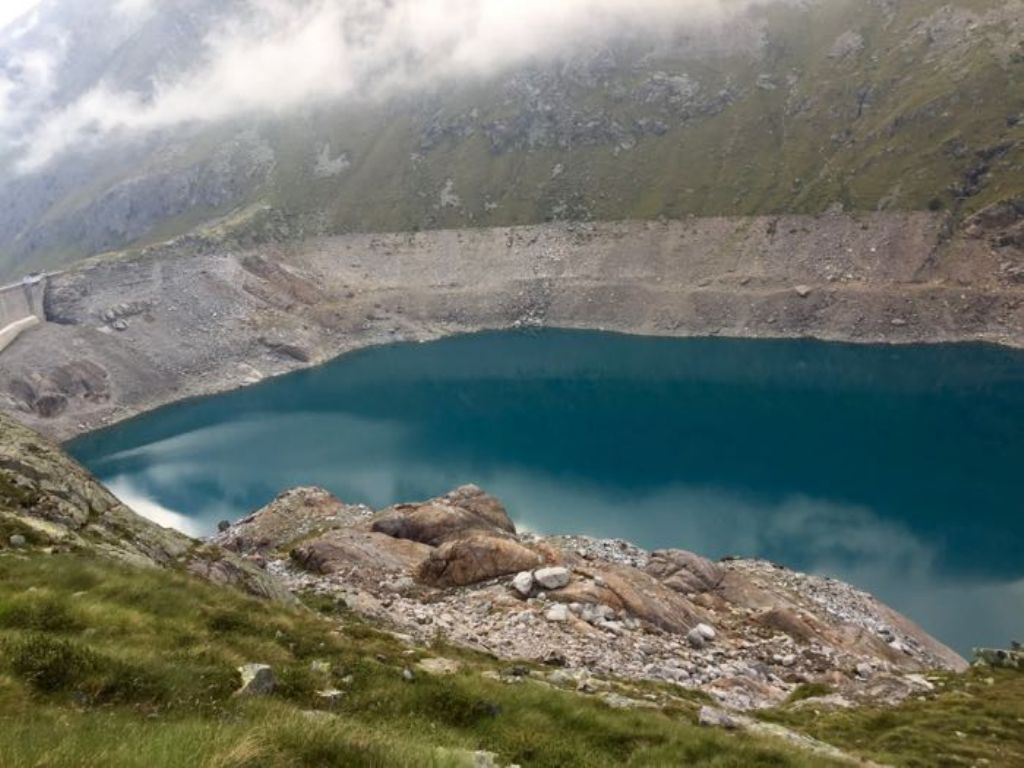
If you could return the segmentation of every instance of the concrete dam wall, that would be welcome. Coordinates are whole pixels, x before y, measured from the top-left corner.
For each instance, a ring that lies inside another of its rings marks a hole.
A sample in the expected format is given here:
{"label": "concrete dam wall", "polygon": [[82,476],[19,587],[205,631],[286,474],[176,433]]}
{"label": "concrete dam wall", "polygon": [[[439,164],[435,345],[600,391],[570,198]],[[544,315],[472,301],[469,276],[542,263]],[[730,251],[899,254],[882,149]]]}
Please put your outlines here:
{"label": "concrete dam wall", "polygon": [[0,353],[24,331],[38,324],[44,319],[43,296],[45,289],[45,278],[40,278],[0,288]]}

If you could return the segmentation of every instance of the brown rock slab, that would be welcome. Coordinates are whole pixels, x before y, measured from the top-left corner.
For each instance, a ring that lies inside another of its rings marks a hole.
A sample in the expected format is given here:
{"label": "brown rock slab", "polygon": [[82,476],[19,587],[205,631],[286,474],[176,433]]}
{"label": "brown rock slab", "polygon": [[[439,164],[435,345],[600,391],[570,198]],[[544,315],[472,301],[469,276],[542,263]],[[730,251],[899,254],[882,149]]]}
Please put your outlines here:
{"label": "brown rock slab", "polygon": [[440,587],[464,586],[538,567],[544,563],[542,556],[511,538],[482,533],[477,533],[467,537],[449,542],[434,550],[417,570],[417,578],[427,584]]}
{"label": "brown rock slab", "polygon": [[419,504],[399,505],[383,511],[373,521],[372,530],[395,538],[412,540],[433,546],[437,546],[476,531],[500,534],[515,534],[516,530],[503,505],[496,499],[475,486],[464,486],[445,496]]}
{"label": "brown rock slab", "polygon": [[718,565],[708,559],[684,550],[671,549],[652,552],[645,571],[656,578],[670,588],[685,595],[698,595],[713,590],[722,582],[723,572]]}
{"label": "brown rock slab", "polygon": [[604,603],[614,608],[618,605],[630,614],[666,631],[684,635],[705,619],[693,603],[675,591],[667,587],[648,574],[628,566],[609,565],[599,571],[606,589],[614,595],[617,600]]}
{"label": "brown rock slab", "polygon": [[430,554],[431,548],[426,545],[402,539],[395,539],[380,533],[348,528],[330,531],[316,539],[296,547],[291,553],[292,560],[308,571],[321,574],[329,574],[348,569],[362,569],[378,576],[385,572],[401,572],[412,573]]}

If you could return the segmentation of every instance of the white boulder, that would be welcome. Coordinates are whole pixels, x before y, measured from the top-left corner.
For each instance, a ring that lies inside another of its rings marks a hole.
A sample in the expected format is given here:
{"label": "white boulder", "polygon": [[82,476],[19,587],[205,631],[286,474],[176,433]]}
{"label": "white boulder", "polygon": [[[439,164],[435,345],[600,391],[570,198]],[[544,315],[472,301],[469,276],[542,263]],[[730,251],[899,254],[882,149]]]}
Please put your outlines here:
{"label": "white boulder", "polygon": [[543,588],[549,590],[555,590],[563,588],[569,584],[570,580],[570,573],[568,569],[563,567],[550,567],[536,570],[533,575],[534,580]]}

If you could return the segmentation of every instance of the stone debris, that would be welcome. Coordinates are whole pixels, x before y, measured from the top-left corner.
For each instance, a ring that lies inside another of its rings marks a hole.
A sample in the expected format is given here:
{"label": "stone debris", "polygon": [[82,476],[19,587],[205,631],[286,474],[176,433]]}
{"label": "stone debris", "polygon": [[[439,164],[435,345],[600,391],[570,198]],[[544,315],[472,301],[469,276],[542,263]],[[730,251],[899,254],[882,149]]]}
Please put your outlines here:
{"label": "stone debris", "polygon": [[475,751],[445,748],[438,747],[435,751],[437,762],[442,765],[453,766],[460,768],[521,768],[516,764],[510,764],[504,765],[499,762],[499,757],[496,753],[480,750]]}
{"label": "stone debris", "polygon": [[983,648],[975,649],[976,664],[980,664],[998,668],[1024,670],[1024,652],[1021,651],[1019,643],[1014,643],[1015,648],[1010,650],[998,649],[987,649]]}
{"label": "stone debris", "polygon": [[[427,644],[440,635],[448,642],[514,662],[529,661],[557,668],[547,682],[587,692],[600,691],[605,680],[657,681],[708,693],[719,707],[741,710],[782,705],[798,685],[824,683],[845,701],[894,702],[927,691],[915,674],[932,669],[964,669],[967,662],[869,595],[838,581],[791,571],[763,561],[732,559],[715,563],[683,550],[645,551],[627,542],[576,536],[545,537],[518,533],[500,502],[472,485],[436,499],[393,507],[378,513],[346,505],[322,491],[308,489],[284,495],[212,539],[243,558],[252,558],[296,594],[319,594],[388,626],[411,642]],[[414,668],[428,674],[450,674],[457,670],[448,659],[423,659]],[[288,550],[293,522],[303,536],[302,543]],[[401,673],[408,682],[416,679],[412,668]]]}
{"label": "stone debris", "polygon": [[544,615],[546,620],[550,622],[566,622],[570,620],[571,614],[569,607],[563,604],[556,604],[547,609]]}

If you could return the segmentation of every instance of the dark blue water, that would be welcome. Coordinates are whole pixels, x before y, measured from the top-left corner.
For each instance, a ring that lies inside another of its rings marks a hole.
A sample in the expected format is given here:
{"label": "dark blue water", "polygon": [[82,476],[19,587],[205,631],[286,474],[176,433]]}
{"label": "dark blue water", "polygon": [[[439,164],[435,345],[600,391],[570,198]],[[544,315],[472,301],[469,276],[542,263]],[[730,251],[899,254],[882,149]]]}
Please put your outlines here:
{"label": "dark blue water", "polygon": [[425,344],[378,348],[231,394],[174,405],[72,443],[71,451],[138,510],[192,532],[209,532],[220,519],[236,519],[292,485],[321,484],[347,501],[379,506],[436,495],[462,483],[475,482],[503,498],[519,526],[545,533],[572,532],[627,538],[647,547],[682,547],[712,556],[732,554],[770,558],[799,569],[841,577],[877,594],[962,651],[976,644],[999,644],[1024,636],[1024,353],[984,346],[866,347],[798,341],[675,340],[549,330],[535,333],[490,333]]}

